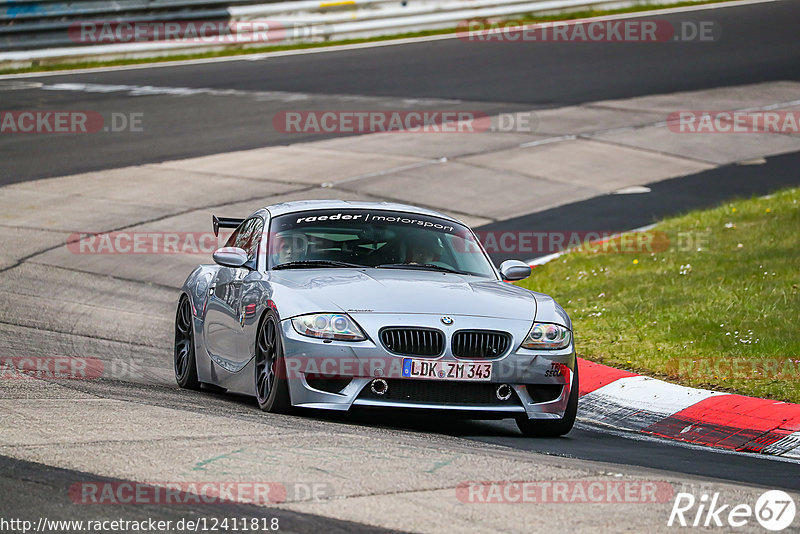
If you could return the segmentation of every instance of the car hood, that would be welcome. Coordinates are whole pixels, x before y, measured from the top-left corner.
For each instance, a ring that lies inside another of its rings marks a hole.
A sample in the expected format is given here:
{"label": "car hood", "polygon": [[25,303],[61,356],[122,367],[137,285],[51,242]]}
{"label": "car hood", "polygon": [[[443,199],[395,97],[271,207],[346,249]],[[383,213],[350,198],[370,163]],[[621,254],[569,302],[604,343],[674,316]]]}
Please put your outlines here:
{"label": "car hood", "polygon": [[278,294],[286,291],[292,294],[276,300],[281,303],[288,303],[289,309],[281,310],[281,316],[286,317],[310,312],[341,311],[352,313],[391,313],[414,314],[466,315],[528,320],[533,320],[537,307],[536,295],[531,291],[500,281],[478,277],[430,271],[390,269],[315,269],[311,270],[279,271],[270,273],[269,279]]}

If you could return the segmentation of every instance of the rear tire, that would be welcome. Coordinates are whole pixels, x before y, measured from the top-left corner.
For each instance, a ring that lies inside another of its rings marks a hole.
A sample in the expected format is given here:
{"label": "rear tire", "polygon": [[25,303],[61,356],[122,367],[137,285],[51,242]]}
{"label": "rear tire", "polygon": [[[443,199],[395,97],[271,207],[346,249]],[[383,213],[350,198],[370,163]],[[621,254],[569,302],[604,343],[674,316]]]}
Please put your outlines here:
{"label": "rear tire", "polygon": [[275,413],[289,413],[292,409],[290,398],[283,347],[278,318],[274,310],[268,310],[263,319],[257,333],[254,367],[255,390],[259,408],[263,411]]}
{"label": "rear tire", "polygon": [[179,301],[176,314],[175,329],[174,362],[174,368],[177,385],[182,388],[196,390],[200,389],[200,383],[197,376],[193,323],[193,316],[189,299],[185,294]]}
{"label": "rear tire", "polygon": [[517,417],[516,422],[519,429],[523,435],[530,437],[557,437],[567,434],[573,428],[576,417],[577,411],[579,388],[578,366],[576,361],[575,366],[573,383],[564,417],[558,420],[551,420],[529,419],[525,416]]}

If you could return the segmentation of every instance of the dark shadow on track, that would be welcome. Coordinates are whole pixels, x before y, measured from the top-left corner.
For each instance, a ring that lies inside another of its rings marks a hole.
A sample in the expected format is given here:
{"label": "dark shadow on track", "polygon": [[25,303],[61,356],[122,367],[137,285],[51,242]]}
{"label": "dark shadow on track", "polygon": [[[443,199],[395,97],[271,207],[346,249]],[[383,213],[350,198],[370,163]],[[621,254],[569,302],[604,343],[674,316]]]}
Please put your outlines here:
{"label": "dark shadow on track", "polygon": [[333,413],[303,412],[302,416],[348,425],[387,428],[451,436],[509,447],[515,449],[558,456],[642,467],[676,473],[682,473],[704,478],[800,491],[800,463],[781,461],[754,454],[733,454],[700,447],[689,447],[665,439],[649,438],[639,434],[617,435],[603,429],[580,423],[566,436],[559,438],[529,438],[520,434],[513,420],[468,420],[446,415],[362,410],[351,413]]}
{"label": "dark shadow on track", "polygon": [[[122,519],[130,521],[173,521],[169,532],[188,532],[190,528],[175,529],[177,521],[204,518],[209,529],[213,526],[213,519],[246,518],[248,522],[254,518],[265,518],[268,526],[272,518],[278,518],[279,531],[311,533],[327,532],[344,534],[353,532],[362,533],[399,532],[362,524],[274,508],[231,502],[218,502],[207,504],[195,504],[191,494],[177,493],[168,498],[163,491],[148,490],[148,486],[140,487],[141,493],[135,493],[140,501],[133,504],[88,504],[81,501],[81,483],[97,484],[99,488],[110,487],[114,493],[122,499],[135,496],[133,491],[118,490],[119,484],[132,482],[0,456],[0,492],[3,496],[0,506],[0,516],[7,520],[14,518],[31,521],[35,527],[42,516],[52,521],[65,520],[113,521]],[[50,528],[49,532],[86,532],[88,529]],[[100,503],[107,503],[114,498],[111,494],[96,492],[103,499]],[[122,529],[127,532],[133,529]]]}

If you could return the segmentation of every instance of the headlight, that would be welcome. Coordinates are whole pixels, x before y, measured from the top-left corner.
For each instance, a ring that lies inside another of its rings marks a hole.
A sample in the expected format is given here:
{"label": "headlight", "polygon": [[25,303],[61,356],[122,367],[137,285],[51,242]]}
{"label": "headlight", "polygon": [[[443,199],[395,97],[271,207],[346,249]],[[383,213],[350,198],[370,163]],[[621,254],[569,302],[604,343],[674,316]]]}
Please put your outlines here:
{"label": "headlight", "polygon": [[294,328],[299,334],[316,338],[340,340],[353,341],[361,341],[367,338],[360,329],[350,317],[344,314],[308,314],[310,315],[299,316],[292,319],[292,324]]}
{"label": "headlight", "polygon": [[521,346],[528,349],[560,349],[568,347],[571,341],[571,333],[569,329],[561,325],[546,323],[535,323],[532,327]]}

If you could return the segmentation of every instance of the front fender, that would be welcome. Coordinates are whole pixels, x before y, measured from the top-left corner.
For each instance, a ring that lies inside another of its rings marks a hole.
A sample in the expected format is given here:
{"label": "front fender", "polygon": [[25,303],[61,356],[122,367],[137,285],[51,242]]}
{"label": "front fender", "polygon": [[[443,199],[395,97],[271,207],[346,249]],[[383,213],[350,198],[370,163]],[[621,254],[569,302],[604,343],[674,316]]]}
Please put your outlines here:
{"label": "front fender", "polygon": [[193,316],[195,355],[198,377],[201,382],[214,383],[211,372],[212,363],[208,355],[203,334],[203,328],[206,306],[209,295],[209,289],[218,269],[217,265],[198,265],[187,278],[181,288],[181,296],[186,295],[190,300]]}
{"label": "front fender", "polygon": [[537,310],[535,316],[535,321],[538,322],[562,324],[572,330],[572,323],[566,311],[550,296],[540,293],[534,293],[537,301]]}
{"label": "front fender", "polygon": [[216,265],[198,265],[187,278],[181,288],[181,293],[188,296],[192,304],[193,315],[198,319],[203,319],[206,305],[209,295],[209,288],[216,275],[218,268]]}

